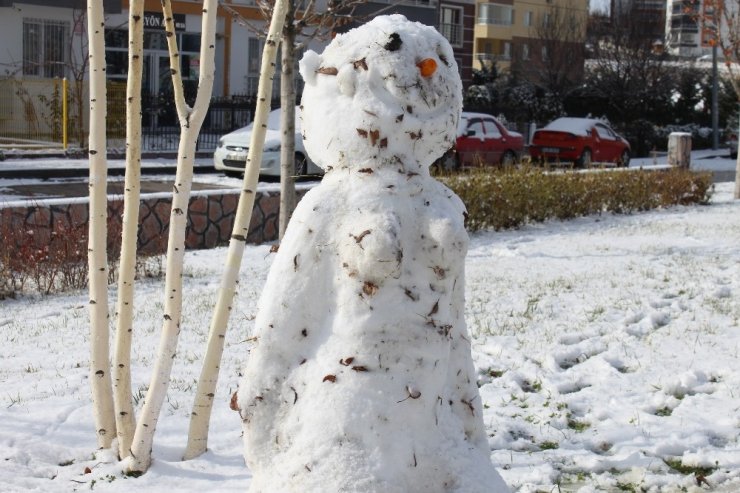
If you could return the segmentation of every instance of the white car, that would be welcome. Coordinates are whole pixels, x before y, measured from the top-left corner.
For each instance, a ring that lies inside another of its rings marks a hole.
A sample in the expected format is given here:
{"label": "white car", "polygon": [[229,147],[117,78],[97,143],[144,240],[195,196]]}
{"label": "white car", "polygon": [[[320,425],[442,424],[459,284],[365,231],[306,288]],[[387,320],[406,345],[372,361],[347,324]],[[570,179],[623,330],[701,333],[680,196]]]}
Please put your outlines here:
{"label": "white car", "polygon": [[[241,176],[244,172],[247,155],[252,132],[253,123],[223,136],[219,141],[218,146],[214,154],[214,168],[231,176]],[[280,176],[280,148],[281,144],[280,119],[281,108],[268,113],[267,127],[260,170],[260,175],[273,176]],[[304,147],[300,126],[300,109],[296,106],[295,131],[295,176],[300,176],[308,174],[320,174],[324,171],[314,164],[308,157]]]}

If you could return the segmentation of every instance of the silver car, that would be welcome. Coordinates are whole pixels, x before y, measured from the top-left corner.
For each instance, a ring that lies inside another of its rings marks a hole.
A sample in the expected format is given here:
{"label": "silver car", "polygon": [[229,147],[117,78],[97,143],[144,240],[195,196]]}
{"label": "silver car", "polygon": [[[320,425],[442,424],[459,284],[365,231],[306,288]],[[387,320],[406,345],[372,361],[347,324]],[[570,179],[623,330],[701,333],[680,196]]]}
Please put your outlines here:
{"label": "silver car", "polygon": [[[214,168],[230,176],[240,176],[244,173],[246,160],[252,133],[253,123],[221,137],[217,148],[214,154]],[[267,121],[267,127],[260,170],[260,175],[273,176],[280,176],[280,149],[281,145],[280,118],[281,109],[276,109],[269,113]],[[300,176],[308,174],[320,174],[324,171],[317,166],[307,156],[303,143],[300,126],[300,109],[296,106],[295,131],[295,161],[294,168],[295,176]]]}

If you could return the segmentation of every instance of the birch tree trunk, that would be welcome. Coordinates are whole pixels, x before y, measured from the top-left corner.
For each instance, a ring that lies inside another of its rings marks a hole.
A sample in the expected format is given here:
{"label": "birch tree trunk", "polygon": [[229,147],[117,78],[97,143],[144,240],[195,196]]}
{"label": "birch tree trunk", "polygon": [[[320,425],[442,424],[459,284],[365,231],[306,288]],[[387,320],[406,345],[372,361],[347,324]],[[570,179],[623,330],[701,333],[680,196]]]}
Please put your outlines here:
{"label": "birch tree trunk", "polygon": [[[734,199],[740,199],[740,153],[738,153],[736,160],[736,171],[735,180]],[[739,123],[738,134],[738,139],[740,139],[740,122]],[[740,99],[740,92],[738,96]],[[740,115],[738,119],[740,120]]]}
{"label": "birch tree trunk", "polygon": [[143,60],[143,26],[144,0],[131,0],[129,4],[129,42],[126,119],[126,166],[121,255],[120,253],[115,349],[113,363],[113,379],[115,412],[119,459],[129,456],[135,425],[131,388],[130,356],[133,326],[133,303],[139,215],[141,164],[141,95]]}
{"label": "birch tree trunk", "polygon": [[266,124],[272,93],[272,83],[275,71],[275,58],[285,18],[285,0],[276,0],[266,42],[263,50],[258,91],[258,101],[247,158],[244,178],[228,251],[225,268],[220,287],[217,302],[211,321],[206,351],[198,384],[190,422],[188,442],[184,456],[185,461],[206,452],[210,417],[219,374],[219,367],[222,356],[229,315],[231,311],[252,212],[259,174],[266,129]]}
{"label": "birch tree trunk", "polygon": [[295,108],[296,98],[294,77],[295,55],[295,42],[296,32],[294,24],[295,8],[294,0],[286,0],[286,13],[281,46],[281,62],[282,67],[281,80],[281,160],[280,191],[279,226],[279,241],[283,238],[287,226],[296,204],[295,176],[297,172],[295,162]]}
{"label": "birch tree trunk", "polygon": [[107,285],[108,279],[107,246],[107,173],[106,150],[106,89],[103,0],[88,0],[88,21],[87,25],[89,44],[90,76],[89,193],[89,232],[88,247],[90,327],[90,379],[92,390],[93,410],[98,446],[102,448],[109,448],[116,433],[110,371],[109,350],[108,299]]}
{"label": "birch tree trunk", "polygon": [[165,288],[164,318],[157,359],[139,420],[137,424],[126,469],[129,474],[140,474],[147,471],[151,463],[151,450],[157,423],[170,381],[172,367],[177,347],[182,307],[182,279],[187,213],[192,184],[194,156],[199,131],[207,112],[212,91],[215,67],[215,32],[218,0],[204,0],[202,22],[201,49],[200,53],[201,69],[196,100],[193,108],[189,108],[185,100],[180,71],[180,62],[170,0],[163,0],[162,4],[166,27],[175,100],[181,129],[176,177],[173,188],[172,207],[169,228]]}

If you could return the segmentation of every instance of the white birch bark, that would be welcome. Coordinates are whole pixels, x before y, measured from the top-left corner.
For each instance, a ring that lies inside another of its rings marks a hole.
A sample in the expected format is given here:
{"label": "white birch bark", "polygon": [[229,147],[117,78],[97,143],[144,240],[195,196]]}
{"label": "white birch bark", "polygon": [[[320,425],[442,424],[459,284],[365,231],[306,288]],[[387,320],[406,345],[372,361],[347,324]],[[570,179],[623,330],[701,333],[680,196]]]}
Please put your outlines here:
{"label": "white birch bark", "polygon": [[127,87],[126,126],[126,165],[121,254],[120,252],[115,349],[113,363],[113,378],[115,413],[118,442],[118,454],[121,459],[129,456],[135,425],[135,419],[131,391],[130,357],[133,326],[133,305],[140,197],[141,159],[141,95],[143,60],[143,24],[144,0],[131,0],[129,4],[129,50]]}
{"label": "white birch bark", "polygon": [[294,0],[286,0],[286,20],[283,32],[281,47],[281,161],[280,188],[279,227],[279,240],[282,240],[290,218],[296,206],[295,174],[295,106],[296,100],[294,76],[295,56],[295,40],[296,34],[293,22],[295,14]]}
{"label": "white birch bark", "polygon": [[[734,199],[740,199],[740,153],[737,154],[736,165],[735,185],[734,194]],[[738,139],[740,139],[740,125],[739,123],[738,134]]]}
{"label": "white birch bark", "polygon": [[151,452],[154,433],[170,381],[172,367],[177,347],[182,307],[182,277],[188,204],[192,185],[194,155],[199,131],[206,114],[212,91],[215,67],[215,32],[218,0],[204,0],[203,5],[201,48],[200,55],[200,75],[196,100],[192,108],[188,107],[184,97],[177,44],[170,0],[163,0],[162,4],[166,27],[176,105],[181,128],[177,170],[173,188],[172,207],[169,228],[165,288],[164,318],[157,359],[139,420],[137,424],[126,468],[128,473],[139,474],[147,471],[151,463]]}
{"label": "white birch bark", "polygon": [[106,150],[106,91],[104,21],[102,0],[87,0],[88,20],[87,27],[89,43],[90,78],[89,189],[89,229],[88,247],[90,327],[90,379],[92,390],[93,410],[98,446],[102,448],[109,448],[116,433],[110,371],[109,350],[108,299],[107,285],[108,279],[107,246],[107,173]]}
{"label": "white birch bark", "polygon": [[187,460],[196,457],[206,451],[210,416],[219,373],[219,367],[223,351],[229,315],[231,311],[254,202],[266,130],[266,124],[272,93],[272,81],[274,77],[276,53],[285,19],[285,0],[276,0],[266,42],[263,50],[258,91],[258,100],[241,193],[216,306],[212,317],[206,351],[204,358],[191,417],[187,447],[183,458]]}

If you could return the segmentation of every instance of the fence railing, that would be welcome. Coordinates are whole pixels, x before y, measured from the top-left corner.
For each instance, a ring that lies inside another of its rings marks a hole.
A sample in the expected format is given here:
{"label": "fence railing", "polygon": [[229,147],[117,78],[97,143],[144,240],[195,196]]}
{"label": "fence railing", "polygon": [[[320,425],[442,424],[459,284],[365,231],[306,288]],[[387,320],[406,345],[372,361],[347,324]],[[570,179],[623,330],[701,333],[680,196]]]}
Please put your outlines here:
{"label": "fence railing", "polygon": [[[86,148],[89,131],[88,116],[88,89],[86,81],[78,85],[74,80],[68,84],[69,90],[65,96],[61,79],[46,79],[34,80],[11,78],[0,78],[0,147],[36,148],[55,148],[64,147],[64,125],[66,124],[69,147]],[[180,132],[174,100],[172,94],[146,94],[142,94],[142,150],[152,152],[177,150]],[[224,134],[246,125],[252,121],[256,106],[256,97],[251,95],[234,95],[227,97],[217,97],[212,99],[198,139],[198,150],[215,149],[219,138]],[[106,125],[109,149],[125,149],[126,97],[126,83],[109,81],[107,85],[108,108]],[[191,105],[195,97],[195,88],[186,88],[186,98]],[[63,102],[66,96],[69,116],[64,121]],[[272,108],[279,107],[279,99],[273,99]]]}

